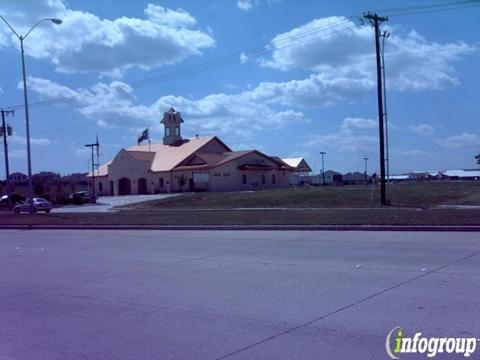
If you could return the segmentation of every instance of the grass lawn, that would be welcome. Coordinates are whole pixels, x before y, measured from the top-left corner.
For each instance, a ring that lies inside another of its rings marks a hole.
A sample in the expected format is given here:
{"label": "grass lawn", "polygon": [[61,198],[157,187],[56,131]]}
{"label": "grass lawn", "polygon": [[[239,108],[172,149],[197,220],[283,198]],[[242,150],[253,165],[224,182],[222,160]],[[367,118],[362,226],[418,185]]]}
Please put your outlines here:
{"label": "grass lawn", "polygon": [[[227,209],[250,208],[360,208],[379,207],[379,186],[375,185],[372,192],[371,186],[320,187],[269,190],[250,192],[212,193],[190,193],[162,200],[156,200],[119,207],[130,210],[146,210],[150,211],[176,209]],[[397,184],[388,184],[388,197],[394,207],[428,208],[440,205],[480,205],[480,183],[474,182],[440,182]]]}
{"label": "grass lawn", "polygon": [[116,213],[97,213],[31,214],[18,214],[6,213],[0,215],[0,225],[126,225],[480,225],[480,209],[409,209],[389,208],[387,209],[349,209],[291,210],[225,210],[211,211],[199,210],[165,211],[124,211]]}
{"label": "grass lawn", "polygon": [[378,202],[378,187],[374,188],[373,197],[370,187],[358,186],[286,189],[249,192],[225,193],[190,193],[162,200],[157,200],[119,207],[120,211],[111,213],[80,213],[24,214],[0,213],[0,225],[128,225],[480,225],[480,209],[453,209],[437,208],[438,205],[480,205],[480,183],[466,182],[435,182],[410,184],[391,184],[388,193],[393,206],[380,209]]}

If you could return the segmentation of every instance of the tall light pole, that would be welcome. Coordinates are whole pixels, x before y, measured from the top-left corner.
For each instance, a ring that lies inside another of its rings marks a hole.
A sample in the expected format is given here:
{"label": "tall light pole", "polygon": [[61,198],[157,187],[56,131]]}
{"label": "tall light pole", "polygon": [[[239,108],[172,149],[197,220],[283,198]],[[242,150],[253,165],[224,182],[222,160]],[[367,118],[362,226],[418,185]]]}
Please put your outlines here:
{"label": "tall light pole", "polygon": [[6,111],[3,109],[1,109],[2,125],[1,130],[3,138],[4,148],[5,164],[6,186],[7,186],[8,206],[9,210],[11,207],[11,189],[9,169],[8,146],[7,137],[12,135],[12,128],[8,125],[6,125],[5,118],[6,115],[14,115],[14,111]]}
{"label": "tall light pole", "polygon": [[50,21],[59,26],[62,22],[61,20],[52,18],[47,18],[37,21],[30,29],[25,35],[19,35],[14,29],[1,14],[0,17],[10,29],[20,42],[22,65],[23,83],[25,111],[26,135],[27,150],[28,176],[28,200],[30,204],[32,214],[34,212],[33,197],[32,171],[31,166],[30,132],[28,100],[26,79],[26,75],[24,53],[24,45],[23,43],[26,38],[33,30],[37,26],[41,23],[45,21]]}
{"label": "tall light pole", "polygon": [[321,152],[320,152],[322,159],[322,186],[326,185],[325,184],[324,167],[324,155],[327,153],[323,151]]}
{"label": "tall light pole", "polygon": [[367,157],[362,158],[364,159],[365,163],[365,175],[366,185],[368,181],[368,162],[369,158]]}

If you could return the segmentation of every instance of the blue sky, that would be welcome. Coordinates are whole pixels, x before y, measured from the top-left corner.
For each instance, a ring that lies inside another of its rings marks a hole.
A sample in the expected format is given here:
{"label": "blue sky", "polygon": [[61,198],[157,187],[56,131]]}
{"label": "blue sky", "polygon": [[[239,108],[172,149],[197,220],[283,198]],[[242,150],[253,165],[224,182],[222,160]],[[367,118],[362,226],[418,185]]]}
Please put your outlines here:
{"label": "blue sky", "polygon": [[[60,18],[64,24],[41,23],[25,41],[30,103],[33,172],[47,170],[65,173],[88,171],[89,152],[83,145],[94,141],[97,133],[101,144],[101,163],[110,160],[121,148],[134,145],[138,134],[148,126],[153,141],[161,141],[164,132],[159,123],[164,111],[173,106],[184,115],[183,136],[216,135],[236,150],[256,148],[270,155],[285,157],[304,156],[317,172],[320,162],[319,151],[326,151],[326,168],[344,172],[363,170],[363,157],[369,157],[370,172],[378,170],[378,130],[373,29],[359,23],[358,16],[368,10],[386,9],[382,14],[394,14],[393,8],[436,3],[431,1],[311,1],[305,0],[129,1],[0,0],[0,12],[19,33],[24,33],[36,20],[47,17]],[[475,167],[474,155],[480,151],[479,109],[480,6],[461,9],[390,17],[382,27],[391,33],[385,46],[391,168],[392,173],[420,170],[439,170]],[[5,24],[0,23],[0,50],[2,57],[0,71],[0,106],[7,107],[23,104],[19,44]],[[16,134],[10,139],[11,171],[26,171],[24,111],[20,108],[8,119]],[[218,66],[217,59],[226,59],[227,66]],[[3,154],[0,177],[4,177]]]}

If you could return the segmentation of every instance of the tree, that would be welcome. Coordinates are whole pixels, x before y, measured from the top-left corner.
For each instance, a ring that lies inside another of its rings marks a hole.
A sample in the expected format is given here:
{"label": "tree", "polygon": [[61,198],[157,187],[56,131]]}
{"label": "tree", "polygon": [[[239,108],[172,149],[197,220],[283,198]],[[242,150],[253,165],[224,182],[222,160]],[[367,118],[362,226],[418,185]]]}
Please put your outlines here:
{"label": "tree", "polygon": [[480,164],[480,153],[476,155],[475,158],[477,162],[477,164]]}

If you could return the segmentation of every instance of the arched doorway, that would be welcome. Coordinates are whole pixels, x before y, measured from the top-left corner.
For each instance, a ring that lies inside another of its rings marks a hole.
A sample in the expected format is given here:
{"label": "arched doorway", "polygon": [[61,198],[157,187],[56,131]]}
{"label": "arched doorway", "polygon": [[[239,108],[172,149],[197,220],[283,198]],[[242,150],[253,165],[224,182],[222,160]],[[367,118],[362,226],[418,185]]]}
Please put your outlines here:
{"label": "arched doorway", "polygon": [[111,179],[109,183],[110,185],[110,196],[114,196],[114,184],[112,180]]}
{"label": "arched doorway", "polygon": [[119,186],[118,193],[120,195],[131,195],[131,183],[129,178],[124,178],[126,177],[119,179],[118,186]]}
{"label": "arched doorway", "polygon": [[138,193],[139,195],[143,195],[147,194],[147,182],[145,178],[139,178],[138,181]]}

